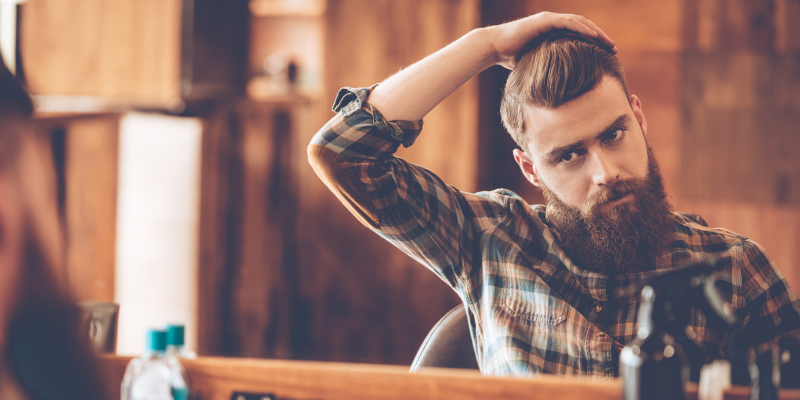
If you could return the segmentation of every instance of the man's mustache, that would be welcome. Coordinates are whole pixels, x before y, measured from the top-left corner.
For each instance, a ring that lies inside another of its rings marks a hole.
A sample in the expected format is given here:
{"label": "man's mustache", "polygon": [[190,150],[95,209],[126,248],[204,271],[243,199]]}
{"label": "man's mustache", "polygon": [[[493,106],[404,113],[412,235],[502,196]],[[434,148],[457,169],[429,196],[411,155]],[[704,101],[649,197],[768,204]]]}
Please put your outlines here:
{"label": "man's mustache", "polygon": [[619,180],[611,184],[605,186],[588,201],[588,209],[592,214],[597,212],[597,210],[606,204],[619,199],[630,194],[635,195],[645,190],[647,186],[647,178],[631,178],[623,180]]}

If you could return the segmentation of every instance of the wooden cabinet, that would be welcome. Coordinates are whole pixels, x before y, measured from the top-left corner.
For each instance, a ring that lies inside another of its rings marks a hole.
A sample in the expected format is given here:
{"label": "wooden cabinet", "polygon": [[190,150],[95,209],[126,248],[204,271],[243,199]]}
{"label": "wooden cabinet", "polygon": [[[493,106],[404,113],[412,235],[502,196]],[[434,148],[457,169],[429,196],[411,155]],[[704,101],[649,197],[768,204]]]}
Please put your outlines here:
{"label": "wooden cabinet", "polygon": [[54,186],[57,191],[60,212],[66,227],[65,235],[67,239],[65,276],[76,297],[80,300],[114,301],[116,242],[117,176],[119,127],[121,114],[101,114],[43,117],[37,118],[36,125],[41,134],[50,138],[51,151],[54,157]]}
{"label": "wooden cabinet", "polygon": [[31,92],[40,96],[39,105],[44,109],[82,112],[103,109],[125,109],[136,108],[181,110],[185,100],[202,99],[241,92],[243,87],[242,71],[246,55],[247,9],[244,0],[203,1],[189,0],[121,0],[117,1],[95,0],[29,0],[22,5],[19,37],[22,71]]}

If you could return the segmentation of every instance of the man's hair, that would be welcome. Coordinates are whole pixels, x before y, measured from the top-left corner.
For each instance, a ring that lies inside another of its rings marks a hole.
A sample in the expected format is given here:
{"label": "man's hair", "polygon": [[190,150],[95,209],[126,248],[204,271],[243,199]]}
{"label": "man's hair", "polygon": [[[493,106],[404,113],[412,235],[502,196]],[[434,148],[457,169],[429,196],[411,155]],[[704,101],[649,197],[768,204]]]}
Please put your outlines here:
{"label": "man's hair", "polygon": [[34,107],[31,98],[21,83],[7,68],[0,54],[0,168],[15,167],[15,162],[22,137],[29,130],[30,120]]}
{"label": "man's hair", "polygon": [[[109,392],[102,381],[103,372],[89,341],[81,310],[66,285],[55,273],[63,266],[63,256],[56,260],[48,259],[42,235],[36,234],[33,214],[45,212],[28,201],[23,201],[25,216],[22,232],[3,232],[3,235],[22,235],[19,292],[12,304],[11,314],[2,329],[6,329],[7,341],[0,349],[4,354],[13,375],[21,384],[27,398],[53,398],[99,400],[109,398]],[[17,163],[17,155],[25,140],[34,140],[30,125],[30,118],[34,109],[31,99],[21,83],[9,72],[0,56],[0,174],[16,174],[18,182],[26,178],[26,164]],[[57,218],[54,212],[51,217]]]}
{"label": "man's hair", "polygon": [[587,38],[564,30],[557,30],[541,36],[528,43],[518,55],[516,65],[508,77],[501,102],[500,112],[503,124],[517,144],[525,150],[525,111],[527,105],[551,108],[555,108],[574,99],[595,88],[606,74],[615,78],[620,82],[627,98],[627,90],[623,68],[617,57],[610,49]]}
{"label": "man's hair", "polygon": [[8,70],[1,55],[0,57],[0,114],[7,114],[14,113],[28,118],[33,112],[33,104],[29,96],[17,78]]}

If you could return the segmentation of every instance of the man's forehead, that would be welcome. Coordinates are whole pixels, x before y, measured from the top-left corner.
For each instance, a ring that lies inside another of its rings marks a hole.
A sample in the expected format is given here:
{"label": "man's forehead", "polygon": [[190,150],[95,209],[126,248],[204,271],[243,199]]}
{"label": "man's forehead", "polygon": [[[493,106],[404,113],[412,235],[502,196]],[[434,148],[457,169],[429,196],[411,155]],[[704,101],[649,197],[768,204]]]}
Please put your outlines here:
{"label": "man's forehead", "polygon": [[534,105],[526,105],[525,120],[525,134],[528,147],[535,152],[545,153],[556,147],[595,136],[610,125],[622,115],[632,113],[629,101],[621,85],[615,78],[605,77],[597,87],[581,96],[555,108],[551,108]]}

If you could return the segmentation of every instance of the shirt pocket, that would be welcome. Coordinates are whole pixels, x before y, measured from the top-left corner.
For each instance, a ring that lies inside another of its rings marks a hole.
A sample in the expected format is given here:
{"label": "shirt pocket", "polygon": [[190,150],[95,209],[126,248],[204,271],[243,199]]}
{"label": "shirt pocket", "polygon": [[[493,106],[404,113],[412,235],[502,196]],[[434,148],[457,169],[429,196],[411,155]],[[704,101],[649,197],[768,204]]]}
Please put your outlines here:
{"label": "shirt pocket", "polygon": [[519,300],[512,298],[504,298],[500,305],[511,319],[519,320],[531,324],[535,324],[554,327],[559,325],[566,320],[568,312],[569,311],[557,306],[553,307],[549,304],[533,303],[523,300]]}
{"label": "shirt pocket", "polygon": [[522,288],[504,288],[495,302],[495,340],[490,341],[490,354],[497,355],[489,363],[502,371],[502,364],[508,365],[514,375],[523,375],[542,372],[559,373],[565,372],[565,365],[570,364],[568,345],[567,341],[570,336],[569,321],[571,307],[559,299],[548,295],[549,290],[539,290],[547,287]]}
{"label": "shirt pocket", "polygon": [[521,325],[520,328],[534,328],[538,330],[543,329],[547,332],[561,328],[568,318],[571,307],[559,299],[537,290],[532,291],[508,288],[503,291],[499,304],[501,310],[514,325]]}

